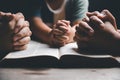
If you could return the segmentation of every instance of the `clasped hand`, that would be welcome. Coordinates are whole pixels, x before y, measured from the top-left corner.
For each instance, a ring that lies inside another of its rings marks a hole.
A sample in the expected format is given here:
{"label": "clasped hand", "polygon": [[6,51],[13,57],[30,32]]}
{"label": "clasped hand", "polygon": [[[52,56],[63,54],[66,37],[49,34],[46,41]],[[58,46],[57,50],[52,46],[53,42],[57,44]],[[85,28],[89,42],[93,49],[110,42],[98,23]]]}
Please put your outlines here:
{"label": "clasped hand", "polygon": [[57,47],[63,46],[68,43],[71,42],[73,42],[74,31],[75,32],[73,28],[72,30],[72,27],[70,25],[70,21],[62,20],[57,20],[59,21],[55,24],[53,29],[51,33],[52,35],[51,40],[52,38],[52,45],[56,46]]}
{"label": "clasped hand", "polygon": [[22,13],[15,13],[17,14],[8,13],[0,12],[0,50],[5,51],[12,51],[19,50],[23,50],[27,48],[27,44],[28,44],[30,40],[31,32],[29,28],[29,22],[25,20],[25,19]]}

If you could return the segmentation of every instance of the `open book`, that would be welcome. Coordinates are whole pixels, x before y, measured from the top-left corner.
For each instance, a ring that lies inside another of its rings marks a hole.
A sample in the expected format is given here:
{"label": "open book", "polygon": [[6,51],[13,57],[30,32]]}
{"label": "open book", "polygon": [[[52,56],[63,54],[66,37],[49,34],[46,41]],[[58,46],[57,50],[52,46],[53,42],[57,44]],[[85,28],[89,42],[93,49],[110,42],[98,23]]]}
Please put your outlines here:
{"label": "open book", "polygon": [[13,52],[10,53],[5,57],[3,59],[0,63],[0,67],[114,67],[114,66],[118,67],[120,64],[120,57],[114,57],[110,55],[89,55],[85,53],[87,52],[78,52],[77,48],[77,44],[74,42],[75,43],[70,43],[62,47],[58,48],[51,48],[49,45],[35,41],[31,41],[28,45],[28,48],[26,50]]}

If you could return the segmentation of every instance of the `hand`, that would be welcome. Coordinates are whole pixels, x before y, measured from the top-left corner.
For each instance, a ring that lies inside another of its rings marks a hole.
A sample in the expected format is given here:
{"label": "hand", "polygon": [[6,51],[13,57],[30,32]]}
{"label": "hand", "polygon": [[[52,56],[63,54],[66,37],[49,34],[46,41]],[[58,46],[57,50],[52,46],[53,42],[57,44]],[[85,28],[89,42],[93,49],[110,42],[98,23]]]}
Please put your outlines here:
{"label": "hand", "polygon": [[79,49],[84,48],[88,46],[87,43],[87,41],[88,43],[94,34],[94,31],[92,27],[86,22],[85,21],[81,21],[79,25],[79,26],[76,27],[76,30],[74,40],[77,42]]}
{"label": "hand", "polygon": [[0,47],[1,45],[0,49],[2,50],[6,50],[10,51],[15,50],[22,50],[26,48],[25,46],[27,45],[30,39],[31,32],[28,26],[29,26],[29,23],[26,21],[24,21],[24,17],[21,13],[13,14],[9,13],[5,13],[1,12],[0,16],[1,20],[1,23],[0,27],[1,26],[0,30],[1,36],[0,34],[1,38],[1,42],[0,45],[1,43]]}
{"label": "hand", "polygon": [[68,37],[62,34],[65,34],[61,31],[57,29],[53,28],[50,33],[50,45],[56,47],[60,47],[65,45],[66,40],[68,40]]}
{"label": "hand", "polygon": [[112,42],[115,42],[115,36],[118,35],[119,35],[119,34],[111,23],[112,22],[106,21],[104,22],[101,20],[96,16],[91,16],[90,19],[90,23],[92,23],[92,27],[94,30],[94,34],[87,44],[88,44],[89,48],[101,50],[111,50],[113,45],[115,44]]}
{"label": "hand", "polygon": [[105,48],[105,50],[112,49],[113,51],[113,47],[111,46],[116,46],[112,43],[116,41],[115,37],[120,35],[119,34],[116,30],[115,27],[116,22],[115,24],[115,18],[110,14],[111,13],[107,11],[107,15],[106,13],[105,16],[99,17],[97,17],[102,15],[98,15],[101,13],[98,13],[96,17],[96,15],[93,15],[89,16],[89,20],[86,19],[86,21],[82,21],[80,25],[82,27],[77,28],[76,37],[78,38],[76,38],[78,43],[78,47],[81,48],[85,48],[96,49],[100,49],[104,50]]}
{"label": "hand", "polygon": [[22,13],[18,13],[14,15],[14,19],[16,22],[14,30],[14,34],[15,33],[13,37],[13,49],[16,50],[23,50],[27,48],[27,44],[29,43],[31,34],[32,34],[29,28],[29,22],[24,20],[24,17]]}
{"label": "hand", "polygon": [[12,40],[13,30],[12,32],[13,28],[9,25],[9,21],[11,20],[11,13],[8,13],[0,12],[0,51],[2,52],[7,51],[5,52],[12,50]]}
{"label": "hand", "polygon": [[54,37],[62,46],[68,43],[73,42],[73,38],[75,34],[75,29],[74,29],[70,26],[70,22],[65,20],[58,20],[58,21],[55,25],[53,31],[54,29]]}
{"label": "hand", "polygon": [[[114,16],[107,10],[103,10],[100,14],[98,11],[93,12],[89,12],[85,14],[89,17],[93,16],[97,16],[99,18],[103,21],[107,21],[111,22],[111,23],[114,27],[117,31],[117,29],[116,20]],[[88,18],[84,20],[88,21],[90,19]]]}
{"label": "hand", "polygon": [[53,41],[56,45],[61,46],[63,46],[68,43],[73,42],[73,38],[75,34],[75,30],[71,28],[70,23],[69,21],[63,20],[58,20],[58,21],[54,26],[53,31],[52,29],[53,35]]}

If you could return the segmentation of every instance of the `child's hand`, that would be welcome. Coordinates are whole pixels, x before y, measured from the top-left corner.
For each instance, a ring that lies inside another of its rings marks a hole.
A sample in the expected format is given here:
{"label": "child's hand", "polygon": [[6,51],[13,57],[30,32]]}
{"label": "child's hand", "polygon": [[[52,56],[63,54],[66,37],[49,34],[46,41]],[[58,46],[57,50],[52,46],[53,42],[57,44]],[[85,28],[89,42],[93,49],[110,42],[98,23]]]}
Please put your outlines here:
{"label": "child's hand", "polygon": [[72,42],[73,42],[73,38],[75,34],[75,29],[74,29],[70,26],[70,22],[65,20],[60,20],[56,23],[55,28],[63,32],[64,33],[60,35],[63,36],[67,36],[68,38],[67,40],[66,38],[65,44]]}
{"label": "child's hand", "polygon": [[70,22],[65,20],[59,20],[54,26],[53,31],[52,31],[54,35],[53,36],[54,41],[52,41],[56,43],[56,45],[58,45],[62,46],[68,43],[73,42],[73,38],[75,34],[75,29],[74,29],[70,26]]}
{"label": "child's hand", "polygon": [[50,45],[56,47],[60,47],[65,45],[67,40],[69,39],[68,36],[63,35],[64,33],[64,32],[56,28],[53,28],[51,32],[50,33]]}

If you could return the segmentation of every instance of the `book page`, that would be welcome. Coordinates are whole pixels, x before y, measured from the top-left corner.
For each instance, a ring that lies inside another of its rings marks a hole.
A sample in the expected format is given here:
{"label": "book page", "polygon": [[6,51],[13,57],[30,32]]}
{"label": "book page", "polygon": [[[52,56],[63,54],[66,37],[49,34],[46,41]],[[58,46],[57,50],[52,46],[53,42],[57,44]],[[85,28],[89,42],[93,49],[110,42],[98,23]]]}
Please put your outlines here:
{"label": "book page", "polygon": [[52,56],[58,58],[59,58],[58,55],[59,57],[59,53],[58,48],[50,48],[49,45],[35,41],[32,41],[32,39],[28,45],[28,48],[26,50],[13,52],[9,53],[4,59],[11,59],[24,58],[32,57],[39,56]]}
{"label": "book page", "polygon": [[120,63],[120,57],[114,57],[110,55],[106,54],[105,55],[103,54],[94,54],[96,53],[92,54],[87,53],[87,54],[84,52],[78,52],[77,48],[78,50],[77,44],[75,41],[74,43],[70,43],[64,46],[59,49],[60,55],[60,56],[69,55],[73,55],[86,57],[93,58],[112,58],[116,60]]}

